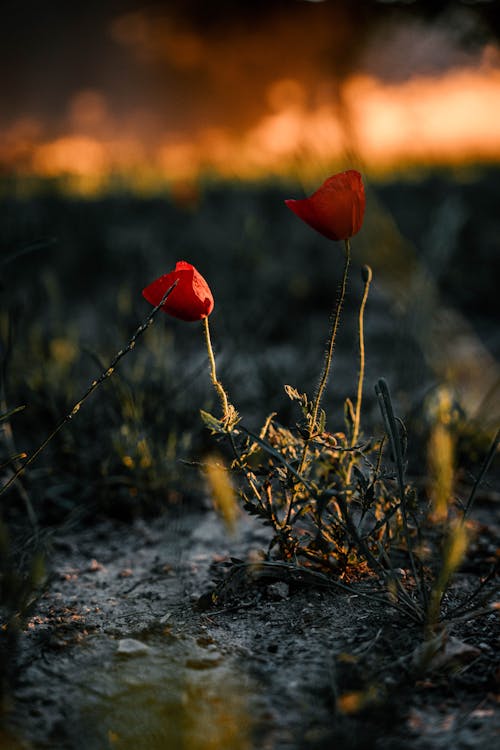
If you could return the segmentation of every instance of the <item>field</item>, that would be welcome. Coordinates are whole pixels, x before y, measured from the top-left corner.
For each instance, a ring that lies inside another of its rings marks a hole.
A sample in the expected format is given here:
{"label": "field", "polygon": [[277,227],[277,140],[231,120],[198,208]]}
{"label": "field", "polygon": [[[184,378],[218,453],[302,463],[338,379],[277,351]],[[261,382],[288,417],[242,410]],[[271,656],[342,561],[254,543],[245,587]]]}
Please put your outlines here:
{"label": "field", "polygon": [[[322,406],[326,414],[325,434],[335,436],[337,448],[352,427],[345,399],[355,402],[359,375],[358,317],[364,286],[361,268],[368,263],[374,273],[364,317],[365,369],[359,457],[379,449],[378,485],[387,493],[383,519],[398,518],[411,489],[411,520],[388,532],[376,564],[390,572],[385,579],[353,532],[337,569],[320,545],[291,549],[290,537],[277,542],[263,514],[237,499],[249,475],[272,485],[286,468],[288,486],[301,467],[290,452],[301,434],[300,408],[283,386],[313,395],[320,375],[331,315],[342,274],[342,246],[322,238],[290,213],[283,200],[305,194],[300,185],[206,183],[143,199],[124,193],[87,200],[68,197],[55,184],[33,193],[4,183],[0,222],[2,306],[0,324],[3,486],[54,430],[58,431],[29,466],[0,496],[1,630],[2,748],[173,748],[234,750],[256,748],[491,748],[499,729],[497,588],[499,500],[495,439],[499,424],[498,243],[498,170],[471,170],[459,174],[439,173],[367,186],[367,213],[362,230],[352,240],[352,265],[331,371]],[[140,292],[155,278],[173,269],[177,260],[190,261],[208,281],[216,302],[210,321],[218,375],[241,417],[237,437],[258,435],[268,414],[276,412],[274,442],[264,432],[245,471],[235,460],[227,433],[207,429],[199,410],[221,417],[218,396],[211,382],[202,326],[158,314],[110,374],[108,368],[152,310]],[[380,378],[389,385],[390,406],[402,428],[392,435],[381,411]],[[432,506],[445,470],[451,474],[444,516]],[[368,492],[370,475],[348,468]],[[77,409],[90,384],[107,373]],[[310,515],[315,529],[323,523],[321,512]],[[225,468],[214,480],[207,465]],[[447,449],[435,447],[444,432]]]}

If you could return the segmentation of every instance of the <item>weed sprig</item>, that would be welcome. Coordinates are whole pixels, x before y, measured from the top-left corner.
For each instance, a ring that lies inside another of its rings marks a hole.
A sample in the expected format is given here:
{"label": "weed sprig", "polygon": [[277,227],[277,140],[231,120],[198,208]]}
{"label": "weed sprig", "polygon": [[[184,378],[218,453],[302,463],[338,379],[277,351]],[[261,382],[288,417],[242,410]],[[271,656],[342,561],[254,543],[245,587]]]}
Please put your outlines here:
{"label": "weed sprig", "polygon": [[[442,527],[432,526],[434,558],[428,559],[423,535],[432,518],[432,506],[417,497],[417,492],[406,480],[406,431],[403,421],[396,416],[388,384],[382,377],[375,387],[385,432],[380,438],[365,438],[360,427],[365,368],[364,317],[372,275],[368,265],[362,269],[364,288],[358,316],[359,366],[355,406],[348,397],[345,402],[345,425],[334,434],[326,429],[327,416],[321,405],[330,374],[336,338],[346,291],[351,255],[350,237],[361,229],[365,195],[360,189],[357,173],[347,172],[329,179],[310,199],[286,202],[297,215],[326,237],[345,242],[345,261],[318,388],[313,399],[289,385],[285,386],[286,395],[300,408],[301,420],[291,429],[279,424],[274,413],[270,414],[258,435],[240,422],[217,418],[204,412],[202,419],[215,436],[229,438],[234,457],[232,469],[242,474],[245,480],[241,490],[244,509],[270,526],[274,532],[264,565],[273,570],[278,559],[288,572],[299,569],[329,575],[346,587],[356,580],[376,578],[384,583],[390,604],[432,635],[443,617],[442,604],[447,589],[466,552],[468,540],[465,521],[480,482],[498,449],[499,434],[495,438],[460,518],[454,520],[450,497],[449,518]],[[398,555],[410,572],[402,576],[401,564],[395,564]],[[220,396],[220,384],[212,375],[212,380]],[[228,402],[220,397],[225,416]],[[215,369],[210,347],[213,374]]]}

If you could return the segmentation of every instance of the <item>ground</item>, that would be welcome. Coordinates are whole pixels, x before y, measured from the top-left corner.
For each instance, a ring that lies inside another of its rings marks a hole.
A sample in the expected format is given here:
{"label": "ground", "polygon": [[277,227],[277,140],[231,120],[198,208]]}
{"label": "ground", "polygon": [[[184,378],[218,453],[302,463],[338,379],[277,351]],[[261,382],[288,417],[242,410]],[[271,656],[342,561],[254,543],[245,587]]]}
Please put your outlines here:
{"label": "ground", "polygon": [[[448,636],[460,644],[454,657],[446,657],[439,668],[417,673],[414,654],[422,639],[420,629],[409,624],[390,606],[355,593],[327,588],[277,572],[271,578],[260,576],[238,580],[214,601],[214,579],[226,578],[231,559],[255,562],[267,545],[269,533],[253,519],[241,518],[236,532],[230,536],[213,510],[182,513],[128,525],[105,521],[87,530],[69,530],[53,535],[50,578],[20,636],[19,657],[22,667],[11,698],[10,741],[5,734],[2,747],[65,750],[117,748],[205,748],[294,750],[298,748],[458,748],[493,748],[500,730],[497,651],[498,614],[469,615],[450,625]],[[476,546],[484,558],[493,550],[495,527],[482,525]],[[468,588],[466,564],[450,601]]]}

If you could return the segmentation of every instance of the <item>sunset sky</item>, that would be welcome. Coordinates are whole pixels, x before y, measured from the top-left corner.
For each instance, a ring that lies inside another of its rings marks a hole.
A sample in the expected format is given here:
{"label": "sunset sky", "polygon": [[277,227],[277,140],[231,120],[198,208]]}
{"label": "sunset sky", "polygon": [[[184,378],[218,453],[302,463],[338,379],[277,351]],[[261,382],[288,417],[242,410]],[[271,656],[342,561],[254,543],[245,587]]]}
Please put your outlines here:
{"label": "sunset sky", "polygon": [[164,181],[192,179],[206,173],[241,179],[291,175],[307,181],[331,168],[356,163],[375,176],[418,166],[500,162],[500,58],[498,13],[493,2],[418,3],[413,2],[261,0],[245,4],[230,2],[139,3],[130,1],[76,3],[4,3],[0,28],[0,60],[3,72],[0,87],[0,173],[44,177],[65,177],[71,187],[90,192],[104,187],[111,174],[138,189],[148,189]]}

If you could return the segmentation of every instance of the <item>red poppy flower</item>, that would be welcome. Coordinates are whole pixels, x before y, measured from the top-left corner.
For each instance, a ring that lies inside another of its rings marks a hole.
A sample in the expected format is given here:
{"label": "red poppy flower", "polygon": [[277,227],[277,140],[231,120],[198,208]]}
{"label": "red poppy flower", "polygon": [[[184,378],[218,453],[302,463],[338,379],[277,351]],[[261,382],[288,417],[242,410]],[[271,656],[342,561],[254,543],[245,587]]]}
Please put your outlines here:
{"label": "red poppy flower", "polygon": [[356,234],[362,227],[365,208],[365,194],[361,174],[355,170],[349,170],[330,177],[323,183],[321,187],[308,198],[297,200],[290,199],[285,201],[286,205],[300,218],[321,234],[332,240],[345,240]]}
{"label": "red poppy flower", "polygon": [[214,303],[211,291],[206,281],[192,265],[184,261],[178,261],[174,271],[163,275],[154,281],[144,289],[142,293],[146,300],[154,306],[158,305],[166,292],[173,283],[178,279],[178,284],[169,295],[161,309],[165,312],[179,319],[190,322],[200,320],[207,317],[213,311]]}

